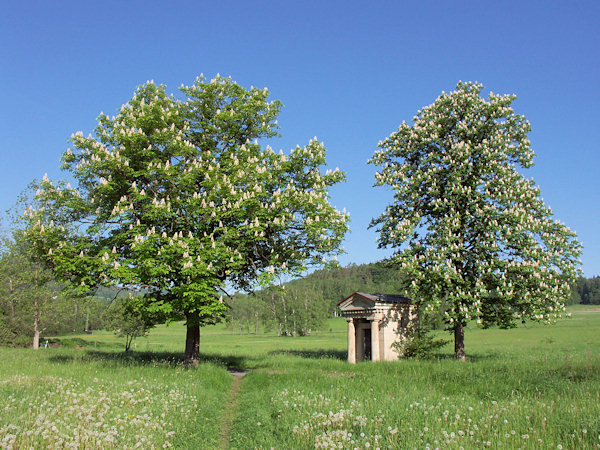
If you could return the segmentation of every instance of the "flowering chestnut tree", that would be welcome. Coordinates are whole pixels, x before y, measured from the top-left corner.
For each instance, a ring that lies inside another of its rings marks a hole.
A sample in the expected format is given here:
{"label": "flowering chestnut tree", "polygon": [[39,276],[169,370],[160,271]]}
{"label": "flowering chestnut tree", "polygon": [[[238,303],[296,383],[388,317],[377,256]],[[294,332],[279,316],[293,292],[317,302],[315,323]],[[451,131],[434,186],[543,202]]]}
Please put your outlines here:
{"label": "flowering chestnut tree", "polygon": [[397,248],[392,260],[412,278],[411,293],[426,311],[443,310],[447,322],[455,337],[455,357],[465,360],[464,327],[473,319],[484,327],[496,324],[507,328],[522,320],[553,321],[565,311],[564,302],[570,295],[570,285],[578,274],[581,249],[574,232],[553,218],[552,210],[545,205],[533,180],[525,179],[517,169],[532,167],[534,154],[527,136],[531,128],[527,120],[510,107],[516,96],[489,94],[487,100],[480,96],[483,85],[461,81],[454,92],[442,94],[433,104],[418,111],[411,125],[404,123],[384,141],[369,162],[381,167],[375,176],[377,186],[390,186],[394,192],[394,200],[371,224],[379,233],[379,246]]}
{"label": "flowering chestnut tree", "polygon": [[329,204],[329,187],[343,181],[345,176],[339,169],[322,171],[325,160],[325,148],[316,139],[285,154],[259,144],[257,140],[277,136],[277,116],[282,105],[277,101],[269,101],[267,89],[245,88],[229,79],[218,76],[209,82],[200,77],[190,86],[180,88],[187,98],[180,100],[167,94],[164,87],[149,82],[138,88],[131,99],[112,117],[101,114],[94,135],[84,136],[80,131],[71,137],[73,148],[63,153],[63,167],[76,183],[54,182],[45,177],[38,184],[33,204],[25,212],[30,243],[40,257],[62,278],[87,290],[99,284],[111,284],[138,289],[145,296],[138,306],[167,320],[184,316],[187,324],[186,359],[192,361],[199,355],[200,326],[221,320],[226,308],[221,295],[228,286],[248,290],[258,283],[269,284],[279,275],[299,273],[311,264],[321,264],[339,253],[340,244],[347,230],[347,215]]}

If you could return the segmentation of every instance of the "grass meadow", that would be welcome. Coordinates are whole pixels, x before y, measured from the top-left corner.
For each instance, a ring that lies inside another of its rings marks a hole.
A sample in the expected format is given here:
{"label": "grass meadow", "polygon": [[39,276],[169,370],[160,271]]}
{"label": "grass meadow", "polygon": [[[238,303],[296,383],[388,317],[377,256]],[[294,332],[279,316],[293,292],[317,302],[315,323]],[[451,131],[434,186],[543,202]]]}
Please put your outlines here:
{"label": "grass meadow", "polygon": [[[343,319],[330,319],[325,330],[307,337],[278,337],[271,333],[238,335],[220,325],[203,328],[201,340],[202,361],[194,368],[181,364],[186,331],[181,324],[158,327],[146,338],[136,340],[135,350],[124,355],[122,340],[106,332],[61,337],[61,346],[41,350],[0,348],[0,448],[230,448],[234,449],[385,448],[478,448],[573,449],[600,448],[600,307],[571,307],[572,317],[551,325],[529,324],[510,330],[467,328],[466,338],[467,363],[453,361],[451,344],[431,360],[346,364],[346,325]],[[249,371],[243,378],[233,378],[227,369],[241,369]]]}

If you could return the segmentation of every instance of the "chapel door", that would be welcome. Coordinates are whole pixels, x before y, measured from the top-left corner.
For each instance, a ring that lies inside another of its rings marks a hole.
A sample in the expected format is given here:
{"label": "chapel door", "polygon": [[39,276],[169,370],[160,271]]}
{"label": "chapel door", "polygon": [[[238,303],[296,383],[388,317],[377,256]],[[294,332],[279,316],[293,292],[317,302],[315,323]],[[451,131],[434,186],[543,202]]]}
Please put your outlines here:
{"label": "chapel door", "polygon": [[364,360],[371,360],[372,347],[371,342],[371,332],[370,328],[364,330],[363,349]]}

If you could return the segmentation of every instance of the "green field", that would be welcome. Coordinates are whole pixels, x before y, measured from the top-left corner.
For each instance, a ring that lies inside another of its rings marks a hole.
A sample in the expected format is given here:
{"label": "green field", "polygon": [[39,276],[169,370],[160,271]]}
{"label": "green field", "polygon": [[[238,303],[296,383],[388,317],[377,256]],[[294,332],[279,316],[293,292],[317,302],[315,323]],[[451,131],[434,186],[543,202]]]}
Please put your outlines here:
{"label": "green field", "polygon": [[[600,307],[572,307],[572,317],[551,326],[532,324],[509,330],[466,330],[467,363],[453,361],[449,344],[436,359],[350,365],[345,362],[346,330],[343,319],[330,319],[325,330],[311,336],[298,338],[280,337],[267,333],[235,336],[222,325],[203,328],[201,342],[202,361],[196,368],[182,365],[185,330],[181,324],[158,327],[146,338],[136,340],[136,350],[124,355],[121,340],[106,332],[61,337],[62,346],[34,350],[0,348],[0,448],[263,448],[290,449],[327,448],[600,448]],[[243,378],[231,376],[227,368],[248,370]]]}

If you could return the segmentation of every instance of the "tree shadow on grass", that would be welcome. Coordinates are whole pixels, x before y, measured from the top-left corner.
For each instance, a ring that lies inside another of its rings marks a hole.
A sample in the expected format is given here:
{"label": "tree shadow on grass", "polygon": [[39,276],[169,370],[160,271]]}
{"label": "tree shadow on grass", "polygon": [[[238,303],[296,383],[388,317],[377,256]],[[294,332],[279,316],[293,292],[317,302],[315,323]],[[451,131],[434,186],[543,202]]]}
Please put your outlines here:
{"label": "tree shadow on grass", "polygon": [[[347,351],[343,350],[331,350],[321,349],[319,350],[275,350],[268,353],[272,355],[286,355],[295,356],[312,359],[334,359],[343,361],[347,361]],[[407,361],[411,360],[426,361],[456,361],[454,354],[447,354],[435,353],[427,357],[415,358],[412,357],[404,359]],[[474,355],[468,355],[466,363],[496,359],[498,355],[490,354],[478,354]]]}
{"label": "tree shadow on grass", "polygon": [[347,360],[347,352],[345,351],[319,349],[321,350],[276,350],[269,352],[269,354],[276,355],[285,355],[298,356],[303,358],[318,359],[326,359]]}
{"label": "tree shadow on grass", "polygon": [[[194,367],[194,366],[186,363],[183,353],[177,352],[147,352],[141,351],[115,352],[96,350],[88,350],[80,355],[54,355],[49,358],[50,361],[56,363],[70,363],[75,361],[86,362],[98,362],[106,366],[128,367],[135,366],[166,366],[179,367],[183,366]],[[222,355],[201,353],[198,362],[199,364],[206,363],[210,363],[230,369],[242,369],[246,367],[246,358],[232,355]]]}

